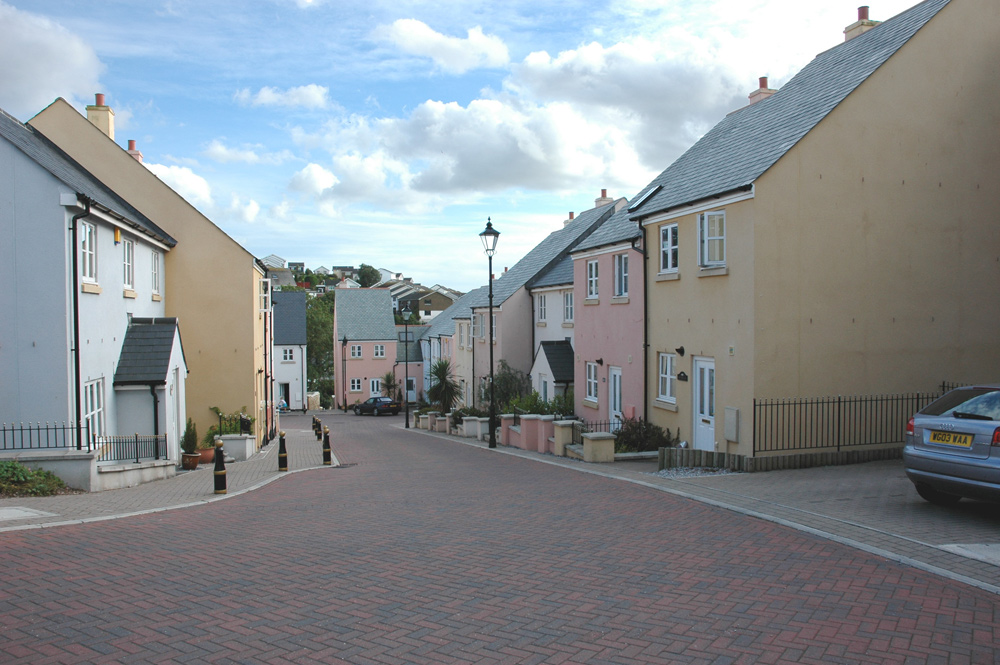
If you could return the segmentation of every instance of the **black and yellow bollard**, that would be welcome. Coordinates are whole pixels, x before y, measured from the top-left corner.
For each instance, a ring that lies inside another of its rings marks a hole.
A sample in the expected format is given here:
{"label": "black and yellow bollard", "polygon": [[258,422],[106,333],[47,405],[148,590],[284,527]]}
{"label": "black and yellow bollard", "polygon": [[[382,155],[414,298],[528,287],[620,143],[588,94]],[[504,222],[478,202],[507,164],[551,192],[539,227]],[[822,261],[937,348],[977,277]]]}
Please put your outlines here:
{"label": "black and yellow bollard", "polygon": [[332,465],[332,456],[330,444],[330,441],[329,426],[324,427],[324,433],[322,455],[323,453],[323,465]]}
{"label": "black and yellow bollard", "polygon": [[279,435],[278,472],[285,472],[288,470],[287,461],[287,453],[285,439],[285,432],[280,430]]}
{"label": "black and yellow bollard", "polygon": [[217,437],[215,441],[216,445],[215,450],[214,484],[215,490],[215,494],[227,494],[227,480],[226,476],[227,472],[225,466],[225,455],[222,441]]}
{"label": "black and yellow bollard", "polygon": [[313,416],[311,422],[311,427],[315,435],[316,431],[317,433],[318,425],[318,420],[316,416]]}
{"label": "black and yellow bollard", "polygon": [[321,421],[317,417],[316,421],[315,432],[317,441],[320,441],[322,438],[322,434],[323,426]]}

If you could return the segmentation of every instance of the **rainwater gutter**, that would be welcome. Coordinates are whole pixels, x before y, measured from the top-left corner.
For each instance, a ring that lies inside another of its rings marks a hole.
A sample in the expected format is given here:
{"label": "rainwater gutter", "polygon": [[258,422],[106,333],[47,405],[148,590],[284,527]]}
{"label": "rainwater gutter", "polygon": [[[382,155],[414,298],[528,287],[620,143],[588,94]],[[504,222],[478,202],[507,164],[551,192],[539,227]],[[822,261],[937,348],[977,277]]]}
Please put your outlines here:
{"label": "rainwater gutter", "polygon": [[72,281],[73,303],[73,342],[74,370],[76,382],[75,393],[76,448],[82,451],[82,407],[81,362],[80,342],[79,269],[78,223],[80,219],[87,217],[91,214],[91,199],[77,192],[77,201],[83,201],[85,208],[84,212],[72,216],[70,229],[72,233],[72,268],[73,272]]}

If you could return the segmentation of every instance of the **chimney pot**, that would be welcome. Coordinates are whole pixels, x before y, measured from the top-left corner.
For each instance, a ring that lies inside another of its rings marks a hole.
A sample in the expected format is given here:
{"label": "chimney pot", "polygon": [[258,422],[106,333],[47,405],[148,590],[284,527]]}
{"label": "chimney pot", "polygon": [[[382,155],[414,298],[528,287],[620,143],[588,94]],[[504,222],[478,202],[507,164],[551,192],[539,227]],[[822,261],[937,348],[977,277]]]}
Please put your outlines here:
{"label": "chimney pot", "polygon": [[869,20],[869,6],[862,6],[858,8],[858,20],[861,21]]}
{"label": "chimney pot", "polygon": [[601,198],[606,198],[607,196],[607,189],[603,188],[602,187],[601,194]]}
{"label": "chimney pot", "polygon": [[759,87],[762,89],[767,89],[768,87],[768,77],[766,76],[761,76],[763,77],[759,77]]}
{"label": "chimney pot", "polygon": [[130,140],[132,139],[128,140],[128,151],[132,151],[136,150],[136,140]]}
{"label": "chimney pot", "polygon": [[95,106],[106,106],[105,99],[105,94],[101,93],[96,93],[95,98]]}
{"label": "chimney pot", "polygon": [[570,211],[569,214],[569,219],[572,220],[574,219],[575,215],[576,214],[572,211]]}

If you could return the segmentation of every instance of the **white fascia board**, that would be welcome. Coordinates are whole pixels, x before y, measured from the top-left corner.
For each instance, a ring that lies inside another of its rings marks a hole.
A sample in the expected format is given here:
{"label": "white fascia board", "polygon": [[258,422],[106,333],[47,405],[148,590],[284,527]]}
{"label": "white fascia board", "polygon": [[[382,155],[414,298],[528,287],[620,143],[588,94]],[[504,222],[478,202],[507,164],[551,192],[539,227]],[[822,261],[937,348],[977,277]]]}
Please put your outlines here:
{"label": "white fascia board", "polygon": [[540,294],[572,290],[574,285],[570,282],[562,285],[548,286],[529,289],[532,294]]}
{"label": "white fascia board", "polygon": [[707,199],[690,206],[685,206],[660,214],[655,215],[642,222],[642,227],[654,225],[689,215],[718,209],[734,203],[754,198],[755,194],[755,185],[748,191],[714,199]]}
{"label": "white fascia board", "polygon": [[[127,232],[131,235],[140,238],[145,242],[167,252],[171,251],[170,247],[149,235],[135,225],[128,223],[125,217],[118,214],[95,202],[92,202],[90,213],[87,219],[96,219],[101,221],[110,226],[115,227]],[[68,208],[75,208],[81,211],[86,210],[85,206],[75,201],[72,205],[62,204]]]}
{"label": "white fascia board", "polygon": [[[572,254],[574,261],[578,260],[587,259],[602,255],[622,252],[633,249],[632,243],[627,241],[623,241],[618,243],[590,250]],[[635,239],[640,241],[640,238]]]}

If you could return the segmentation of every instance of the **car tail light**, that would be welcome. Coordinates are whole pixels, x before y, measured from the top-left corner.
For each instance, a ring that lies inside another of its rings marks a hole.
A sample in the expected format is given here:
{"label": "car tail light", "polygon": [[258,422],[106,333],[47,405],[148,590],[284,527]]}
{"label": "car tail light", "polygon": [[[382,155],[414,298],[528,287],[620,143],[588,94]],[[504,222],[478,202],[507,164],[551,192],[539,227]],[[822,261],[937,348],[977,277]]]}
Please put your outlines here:
{"label": "car tail light", "polygon": [[[906,428],[906,435],[913,436],[915,432],[914,422],[914,418],[911,417],[908,421]],[[994,441],[996,441],[996,432],[994,436]]]}
{"label": "car tail light", "polygon": [[991,446],[996,447],[1000,447],[1000,428],[996,428],[994,432],[991,443]]}

